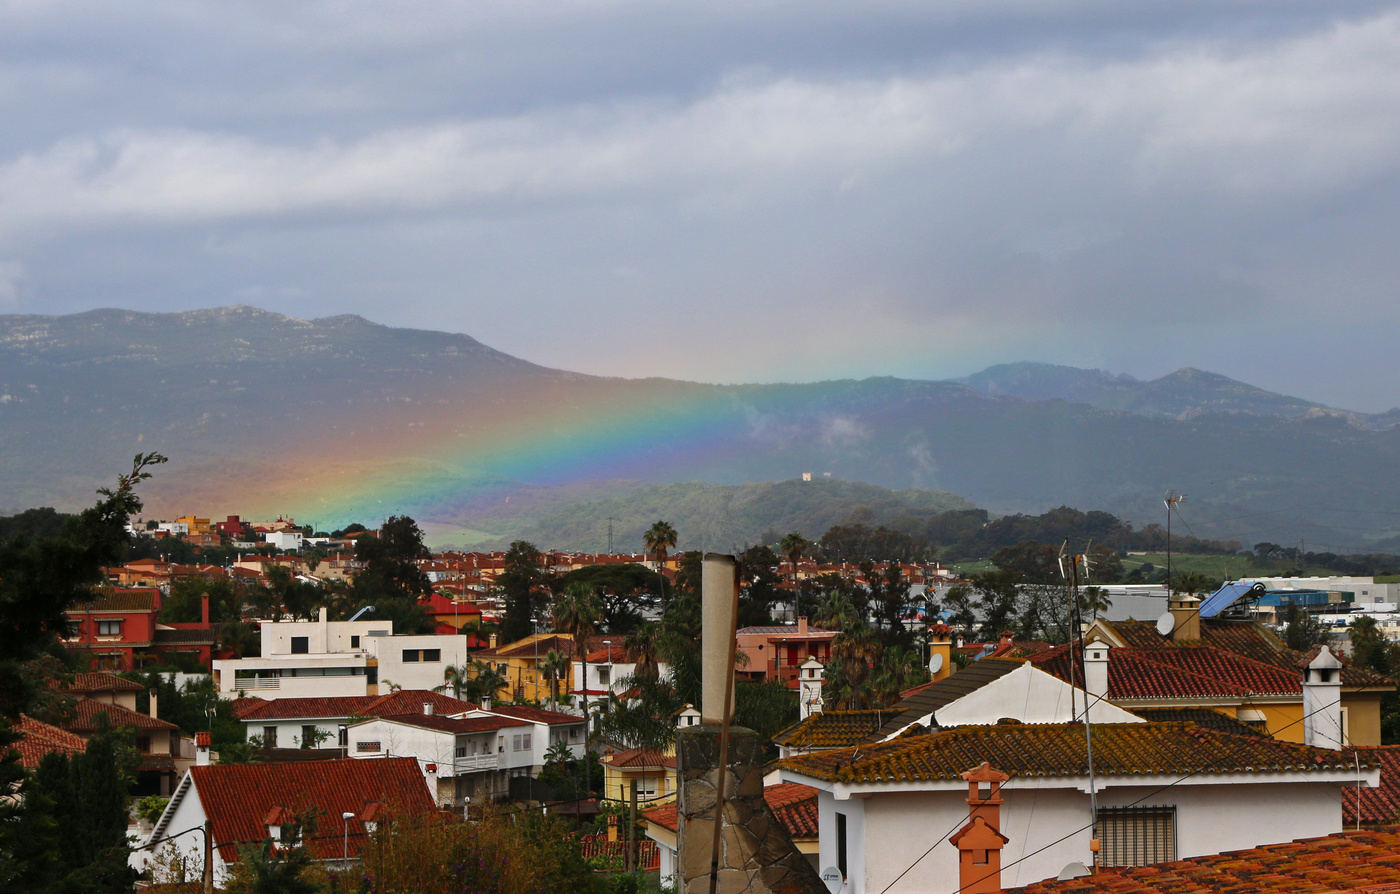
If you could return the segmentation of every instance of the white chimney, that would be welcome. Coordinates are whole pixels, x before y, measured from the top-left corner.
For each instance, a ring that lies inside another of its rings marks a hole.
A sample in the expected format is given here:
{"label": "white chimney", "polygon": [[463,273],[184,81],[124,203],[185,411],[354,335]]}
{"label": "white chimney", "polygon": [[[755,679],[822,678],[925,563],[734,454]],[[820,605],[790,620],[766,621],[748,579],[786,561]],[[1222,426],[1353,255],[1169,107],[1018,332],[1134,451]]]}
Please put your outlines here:
{"label": "white chimney", "polygon": [[1100,639],[1096,639],[1085,647],[1084,662],[1085,690],[1091,698],[1090,705],[1094,705],[1099,700],[1107,698],[1108,686],[1109,646]]}
{"label": "white chimney", "polygon": [[195,737],[196,747],[195,766],[208,766],[211,761],[210,751],[212,738],[210,732],[206,731],[197,731]]}
{"label": "white chimney", "polygon": [[822,691],[824,679],[824,665],[814,657],[810,657],[799,667],[799,699],[800,719],[805,721],[810,715],[822,712]]}
{"label": "white chimney", "polygon": [[1318,654],[1304,670],[1303,685],[1304,736],[1306,745],[1340,751],[1344,744],[1340,698],[1342,664],[1331,652],[1328,646],[1323,645]]}
{"label": "white chimney", "polygon": [[151,689],[149,692],[149,705],[148,716],[159,719],[158,710],[158,697],[157,690]]}
{"label": "white chimney", "polygon": [[433,715],[434,711],[433,703],[429,702],[423,702],[422,705],[423,714],[429,716]]}

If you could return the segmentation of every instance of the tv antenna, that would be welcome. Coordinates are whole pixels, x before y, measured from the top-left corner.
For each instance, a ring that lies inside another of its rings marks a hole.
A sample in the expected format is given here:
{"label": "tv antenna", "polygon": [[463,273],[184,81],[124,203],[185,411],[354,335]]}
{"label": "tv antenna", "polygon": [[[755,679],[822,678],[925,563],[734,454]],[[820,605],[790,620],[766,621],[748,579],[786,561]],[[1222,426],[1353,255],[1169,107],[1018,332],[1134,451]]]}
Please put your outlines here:
{"label": "tv antenna", "polygon": [[619,520],[612,517],[607,517],[606,519],[608,523],[608,554],[610,557],[613,553],[613,522]]}

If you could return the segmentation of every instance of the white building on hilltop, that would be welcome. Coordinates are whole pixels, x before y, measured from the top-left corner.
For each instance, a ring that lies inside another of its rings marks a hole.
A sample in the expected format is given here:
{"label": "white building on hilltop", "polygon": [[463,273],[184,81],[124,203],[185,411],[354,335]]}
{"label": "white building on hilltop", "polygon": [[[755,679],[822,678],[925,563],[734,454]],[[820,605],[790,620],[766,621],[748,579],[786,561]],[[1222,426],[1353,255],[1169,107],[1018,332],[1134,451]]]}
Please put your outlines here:
{"label": "white building on hilltop", "polygon": [[466,638],[459,635],[393,635],[391,621],[360,621],[330,622],[323,607],[318,621],[264,621],[261,626],[261,657],[213,661],[213,675],[219,693],[229,698],[241,692],[266,698],[291,697],[303,698],[378,695],[394,686],[405,689],[430,689],[443,684],[445,667],[465,663],[467,655]]}

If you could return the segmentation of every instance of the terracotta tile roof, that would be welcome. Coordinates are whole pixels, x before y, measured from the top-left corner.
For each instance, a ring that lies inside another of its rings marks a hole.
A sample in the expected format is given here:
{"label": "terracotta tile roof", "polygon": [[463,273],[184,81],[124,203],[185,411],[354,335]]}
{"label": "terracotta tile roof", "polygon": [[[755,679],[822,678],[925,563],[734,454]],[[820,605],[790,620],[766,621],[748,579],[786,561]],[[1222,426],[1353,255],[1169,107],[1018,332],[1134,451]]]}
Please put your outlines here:
{"label": "terracotta tile roof", "polygon": [[390,714],[421,713],[423,704],[432,704],[434,713],[444,715],[460,713],[478,709],[478,705],[474,703],[429,690],[397,690],[370,701],[360,713],[366,716],[380,716]]}
{"label": "terracotta tile roof", "polygon": [[931,713],[936,715],[937,710],[1016,670],[1024,662],[1014,659],[984,658],[940,681],[921,687],[895,705],[893,711],[869,738],[877,741],[898,732]]}
{"label": "terracotta tile roof", "polygon": [[371,760],[348,759],[307,762],[198,766],[191,768],[189,777],[213,828],[213,838],[226,862],[238,860],[238,844],[259,844],[268,834],[263,820],[275,806],[296,814],[312,809],[320,810],[316,833],[304,842],[316,858],[340,858],[345,827],[342,813],[351,812],[357,817],[349,821],[349,853],[357,856],[365,841],[365,830],[360,819],[371,804],[382,803],[393,816],[408,817],[431,813],[436,809],[415,758],[386,758]]}
{"label": "terracotta tile roof", "polygon": [[1005,641],[990,643],[966,643],[961,650],[976,662],[990,658],[1021,658],[1035,655],[1053,647],[1051,643],[1042,641],[1029,640],[1025,641]]}
{"label": "terracotta tile roof", "polygon": [[146,689],[143,685],[109,672],[74,673],[71,684],[61,685],[57,680],[50,680],[49,685],[55,688],[60,688],[70,692],[107,692],[120,691],[138,692]]}
{"label": "terracotta tile roof", "polygon": [[1342,791],[1343,826],[1356,825],[1358,813],[1358,791],[1360,822],[1367,825],[1395,824],[1400,821],[1400,746],[1386,746],[1346,748],[1342,753],[1346,759],[1358,758],[1363,764],[1370,759],[1377,762],[1381,769],[1379,785],[1375,787],[1349,788]]}
{"label": "terracotta tile roof", "polygon": [[481,717],[455,718],[438,715],[427,715],[419,713],[377,715],[377,719],[428,729],[457,734],[466,734],[492,731],[512,726],[519,726],[522,722],[513,718],[499,717]]}
{"label": "terracotta tile roof", "polygon": [[508,716],[550,725],[571,724],[581,724],[585,721],[583,717],[526,706],[516,705],[492,707],[489,711],[493,714]]}
{"label": "terracotta tile roof", "polygon": [[71,756],[83,752],[87,743],[82,737],[52,725],[37,720],[21,714],[12,726],[22,737],[12,746],[19,752],[21,765],[30,770],[36,769],[45,755],[57,751]]}
{"label": "terracotta tile roof", "polygon": [[[1301,695],[1301,673],[1257,661],[1208,645],[1198,645],[1152,648],[1116,648],[1109,651],[1108,674],[1108,698],[1113,699],[1158,699],[1245,696],[1250,694]],[[1031,662],[1065,680],[1070,679],[1070,653],[1064,646],[1031,658]]]}
{"label": "terracotta tile roof", "polygon": [[[793,839],[814,839],[818,837],[818,790],[813,787],[795,783],[784,783],[765,787],[764,796],[769,807],[783,824]],[[674,802],[643,812],[642,817],[649,823],[674,832],[678,830],[678,807]]]}
{"label": "terracotta tile roof", "polygon": [[158,628],[153,632],[152,641],[154,645],[212,645],[218,640],[214,630],[206,628]]}
{"label": "terracotta tile roof", "polygon": [[364,708],[379,698],[375,696],[345,696],[341,697],[281,698],[250,705],[237,714],[241,721],[307,718],[345,717],[355,715],[364,715]]}
{"label": "terracotta tile roof", "polygon": [[735,635],[779,635],[790,638],[834,638],[839,631],[830,630],[809,625],[805,634],[799,634],[797,625],[757,625],[738,629]]}
{"label": "terracotta tile roof", "polygon": [[665,755],[659,752],[642,749],[633,749],[625,751],[617,752],[603,758],[602,762],[618,768],[636,769],[649,768],[663,768],[676,769],[676,761],[674,757]]}
{"label": "terracotta tile roof", "polygon": [[1093,875],[1062,881],[1052,879],[1009,890],[1029,894],[1200,894],[1293,894],[1297,892],[1392,892],[1400,889],[1400,830],[1389,828],[1344,832],[1322,837],[1139,867],[1104,869]]}
{"label": "terracotta tile roof", "polygon": [[817,713],[777,733],[773,738],[774,743],[793,750],[799,750],[848,747],[867,740],[896,715],[894,709],[835,711]]}
{"label": "terracotta tile roof", "polygon": [[253,696],[242,696],[230,700],[235,717],[241,718],[243,713],[259,705],[267,704],[268,700]]}
{"label": "terracotta tile roof", "polygon": [[[582,855],[585,860],[602,859],[618,870],[625,866],[627,842],[620,837],[617,841],[609,841],[606,834],[586,834],[579,837]],[[657,843],[649,839],[638,840],[638,857],[641,871],[655,872],[660,869],[660,855]]]}
{"label": "terracotta tile roof", "polygon": [[[1013,777],[1025,775],[1069,777],[1087,775],[1084,729],[1080,724],[1029,725],[1009,724],[993,726],[968,726],[897,739],[885,744],[819,752],[780,761],[780,767],[812,778],[849,783],[905,782],[958,779],[960,773],[986,760]],[[1234,736],[1204,729],[1189,723],[1137,723],[1133,724],[1097,724],[1092,727],[1095,773],[1106,776],[1341,771],[1354,765],[1337,752],[1259,737]],[[1376,765],[1362,758],[1363,768]]]}
{"label": "terracotta tile roof", "polygon": [[101,703],[85,698],[78,698],[74,718],[65,724],[65,728],[73,732],[84,733],[95,732],[98,728],[98,715],[106,715],[113,727],[131,726],[138,729],[155,730],[174,730],[178,728],[175,724],[118,705]]}
{"label": "terracotta tile roof", "polygon": [[156,600],[159,590],[147,588],[114,588],[111,590],[97,594],[91,602],[80,602],[66,612],[71,616],[88,613],[113,612],[151,612],[156,610]]}
{"label": "terracotta tile roof", "polygon": [[818,790],[812,787],[795,783],[786,783],[766,787],[764,791],[765,800],[794,839],[816,839],[819,835],[818,810]]}
{"label": "terracotta tile roof", "polygon": [[1184,707],[1173,707],[1169,708],[1136,708],[1131,712],[1153,722],[1191,722],[1202,728],[1235,735],[1264,736],[1264,732],[1260,729],[1234,719],[1222,713],[1206,708]]}

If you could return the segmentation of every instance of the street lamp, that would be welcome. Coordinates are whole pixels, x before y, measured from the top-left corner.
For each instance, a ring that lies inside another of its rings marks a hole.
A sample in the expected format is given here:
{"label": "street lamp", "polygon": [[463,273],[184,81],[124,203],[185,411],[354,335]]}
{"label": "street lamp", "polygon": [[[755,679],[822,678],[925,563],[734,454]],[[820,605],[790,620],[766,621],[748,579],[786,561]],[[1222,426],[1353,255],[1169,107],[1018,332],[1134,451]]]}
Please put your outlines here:
{"label": "street lamp", "polygon": [[612,683],[612,671],[611,648],[611,640],[604,640],[605,646],[607,647],[608,669],[608,675],[607,688],[611,691]]}
{"label": "street lamp", "polygon": [[348,869],[348,839],[349,821],[355,818],[354,812],[343,812],[342,817],[344,825],[343,846],[343,868]]}

